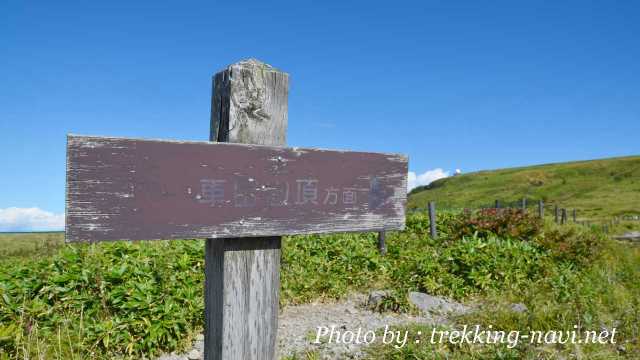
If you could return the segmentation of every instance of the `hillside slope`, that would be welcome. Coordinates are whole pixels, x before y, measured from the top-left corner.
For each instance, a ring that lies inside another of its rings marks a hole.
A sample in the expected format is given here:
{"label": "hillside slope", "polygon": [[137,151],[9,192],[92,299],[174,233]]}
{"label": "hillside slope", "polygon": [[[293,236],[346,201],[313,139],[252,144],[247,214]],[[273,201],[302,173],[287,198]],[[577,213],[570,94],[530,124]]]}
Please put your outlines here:
{"label": "hillside slope", "polygon": [[492,207],[496,198],[505,204],[511,203],[515,205],[521,198],[526,197],[530,206],[534,206],[540,198],[544,200],[546,205],[551,206],[557,204],[568,209],[578,208],[580,217],[594,220],[629,214],[640,214],[640,156],[627,157],[551,164],[476,172],[438,180],[427,186],[415,189],[409,194],[408,209],[424,208],[428,201],[435,201],[439,208],[469,208]]}

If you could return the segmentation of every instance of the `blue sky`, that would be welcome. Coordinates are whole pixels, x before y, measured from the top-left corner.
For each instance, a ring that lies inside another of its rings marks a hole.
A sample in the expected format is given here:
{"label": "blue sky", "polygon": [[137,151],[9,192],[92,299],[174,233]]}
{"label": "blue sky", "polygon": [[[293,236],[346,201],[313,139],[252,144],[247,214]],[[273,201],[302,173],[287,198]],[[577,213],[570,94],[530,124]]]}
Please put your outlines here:
{"label": "blue sky", "polygon": [[[459,167],[463,172],[541,163],[640,154],[640,2],[577,1],[494,1],[490,2],[418,1],[414,2],[334,1],[251,2],[247,1],[109,1],[105,2],[4,0],[0,9],[0,229],[22,229],[55,227],[64,208],[65,135],[69,133],[174,139],[207,140],[212,75],[229,64],[252,56],[290,73],[288,145],[404,153],[410,156],[410,170],[419,175],[431,170],[442,176]],[[422,183],[433,177],[424,175]]]}

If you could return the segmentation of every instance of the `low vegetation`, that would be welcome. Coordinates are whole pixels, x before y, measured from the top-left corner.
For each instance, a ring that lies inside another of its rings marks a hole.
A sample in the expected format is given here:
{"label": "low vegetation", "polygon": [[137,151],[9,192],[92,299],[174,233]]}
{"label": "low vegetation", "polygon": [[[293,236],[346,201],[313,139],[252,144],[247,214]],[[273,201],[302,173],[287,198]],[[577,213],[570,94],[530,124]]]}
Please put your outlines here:
{"label": "low vegetation", "polygon": [[[373,359],[490,358],[553,358],[557,355],[579,354],[591,358],[636,358],[639,353],[640,295],[640,251],[629,244],[619,245],[596,230],[570,225],[559,227],[515,210],[439,214],[438,222],[439,239],[428,237],[428,216],[419,212],[408,217],[406,230],[387,235],[387,256],[380,256],[376,249],[376,233],[286,237],[283,242],[281,305],[339,299],[351,292],[372,289],[389,289],[393,294],[380,304],[379,311],[412,311],[406,297],[407,291],[421,291],[481,304],[486,309],[455,320],[457,324],[478,324],[498,328],[523,330],[570,329],[576,324],[589,328],[617,326],[620,344],[588,346],[522,346],[511,349],[498,346],[464,347],[411,344],[400,350],[377,344],[370,353]],[[0,261],[0,359],[34,358],[73,359],[98,358],[138,358],[183,348],[203,327],[203,240],[184,240],[163,242],[105,243],[89,245],[57,245],[52,254],[33,257],[5,256]],[[510,311],[509,303],[523,302],[529,310],[523,314]]]}
{"label": "low vegetation", "polygon": [[[490,290],[481,298],[481,310],[458,317],[444,330],[461,329],[466,325],[471,328],[477,325],[482,329],[508,332],[516,330],[523,334],[538,331],[545,333],[575,331],[579,334],[585,331],[610,332],[616,328],[615,343],[549,344],[530,343],[527,339],[521,339],[517,346],[511,347],[508,343],[490,344],[470,344],[432,343],[427,335],[421,336],[417,334],[432,334],[433,327],[417,325],[393,329],[399,331],[408,331],[409,339],[401,350],[379,344],[369,348],[370,359],[568,359],[572,358],[597,359],[637,359],[640,354],[640,286],[637,280],[640,273],[640,250],[626,245],[606,241],[599,256],[589,265],[578,265],[567,257],[555,258],[548,262],[543,275],[530,280],[526,286],[508,286],[498,290]],[[512,303],[523,303],[529,310],[521,313],[512,310]]]}

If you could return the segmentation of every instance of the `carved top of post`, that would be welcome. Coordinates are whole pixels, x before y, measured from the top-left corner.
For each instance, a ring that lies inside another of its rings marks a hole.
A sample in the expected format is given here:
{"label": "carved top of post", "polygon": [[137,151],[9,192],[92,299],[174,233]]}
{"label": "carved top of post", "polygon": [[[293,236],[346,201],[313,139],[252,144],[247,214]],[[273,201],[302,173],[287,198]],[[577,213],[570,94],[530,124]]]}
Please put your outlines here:
{"label": "carved top of post", "polygon": [[234,68],[239,68],[252,69],[256,68],[260,69],[264,71],[273,71],[282,72],[272,66],[254,58],[247,58],[249,59],[242,60],[236,63],[229,65],[227,69]]}
{"label": "carved top of post", "polygon": [[286,146],[286,133],[288,118],[288,74],[256,59],[247,59],[231,65],[224,70],[216,74],[214,78],[214,94],[212,102],[212,113],[211,140],[215,141],[280,146]]}

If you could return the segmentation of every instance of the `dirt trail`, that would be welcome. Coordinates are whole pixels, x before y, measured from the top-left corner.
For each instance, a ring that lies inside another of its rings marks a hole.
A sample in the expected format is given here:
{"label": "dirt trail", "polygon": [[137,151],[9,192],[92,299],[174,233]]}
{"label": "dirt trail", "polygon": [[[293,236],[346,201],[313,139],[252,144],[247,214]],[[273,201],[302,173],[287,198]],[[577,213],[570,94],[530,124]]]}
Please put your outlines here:
{"label": "dirt trail", "polygon": [[[365,306],[368,297],[363,294],[355,294],[342,301],[333,303],[314,303],[295,306],[288,306],[281,310],[279,318],[277,343],[278,347],[278,359],[295,353],[302,354],[306,351],[318,351],[322,359],[359,359],[363,357],[364,342],[360,344],[348,344],[333,342],[329,343],[326,336],[318,345],[315,341],[319,325],[330,329],[334,325],[334,330],[342,334],[346,331],[350,331],[356,334],[360,327],[362,340],[366,331],[372,331],[389,326],[413,323],[432,324],[442,324],[448,322],[444,316],[427,314],[418,316],[404,314],[388,313],[382,314],[368,310]],[[202,336],[199,336],[192,349],[182,354],[166,354],[160,357],[159,360],[190,360],[202,359],[204,343]]]}

